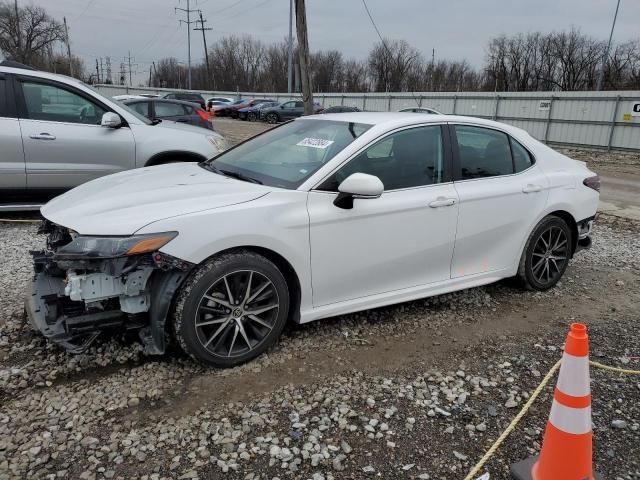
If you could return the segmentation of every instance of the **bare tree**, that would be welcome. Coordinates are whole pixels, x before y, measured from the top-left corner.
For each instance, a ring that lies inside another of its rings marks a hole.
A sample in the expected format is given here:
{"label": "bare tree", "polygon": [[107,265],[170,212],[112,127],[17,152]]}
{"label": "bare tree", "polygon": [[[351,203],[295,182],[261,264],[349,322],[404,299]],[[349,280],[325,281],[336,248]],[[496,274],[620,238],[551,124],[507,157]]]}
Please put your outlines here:
{"label": "bare tree", "polygon": [[65,40],[63,25],[48,15],[44,8],[32,5],[18,8],[17,13],[13,6],[4,1],[0,6],[0,50],[6,57],[19,62],[27,64],[34,62],[41,62],[47,53],[47,48],[56,42]]}
{"label": "bare tree", "polygon": [[[441,59],[435,62],[425,61],[420,51],[401,40],[380,42],[373,46],[366,60],[345,59],[338,50],[320,51],[310,54],[310,74],[313,91],[332,92],[402,91],[520,91],[579,90],[595,88],[604,43],[574,30],[544,34],[539,32],[495,37],[488,43],[485,64],[478,70],[464,60]],[[287,89],[287,40],[267,45],[249,36],[231,36],[223,38],[208,47],[219,89],[228,91],[281,92]],[[605,74],[605,89],[640,89],[640,39],[612,46]],[[152,75],[152,85],[175,86],[184,84],[183,66],[175,59],[165,59],[158,63],[157,74]],[[207,89],[206,69],[203,64],[194,67],[192,74],[194,88]],[[299,53],[296,48],[296,79],[300,79]]]}
{"label": "bare tree", "polygon": [[334,92],[339,90],[343,68],[343,63],[342,54],[336,50],[315,52],[311,55],[310,64],[312,83],[315,90],[321,92]]}
{"label": "bare tree", "polygon": [[419,51],[410,45],[404,40],[396,40],[392,41],[387,40],[375,44],[368,57],[368,64],[375,91],[402,91],[407,89],[406,75],[418,64],[422,63],[422,57]]}

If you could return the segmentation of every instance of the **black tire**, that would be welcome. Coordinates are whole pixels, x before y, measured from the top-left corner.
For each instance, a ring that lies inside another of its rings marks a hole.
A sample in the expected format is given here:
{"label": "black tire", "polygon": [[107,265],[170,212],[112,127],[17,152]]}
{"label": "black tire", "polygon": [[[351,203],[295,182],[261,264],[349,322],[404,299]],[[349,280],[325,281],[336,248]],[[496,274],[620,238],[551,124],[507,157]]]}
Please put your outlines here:
{"label": "black tire", "polygon": [[257,117],[257,116],[255,112],[249,112],[247,115],[247,120],[251,122],[252,122],[256,121]]}
{"label": "black tire", "polygon": [[[261,255],[248,251],[237,251],[217,256],[202,264],[183,285],[176,299],[173,314],[173,328],[175,336],[184,351],[197,361],[217,367],[231,367],[248,361],[258,356],[275,344],[280,336],[288,317],[290,297],[286,280],[276,265]],[[257,317],[260,310],[265,310],[257,320],[248,317]],[[232,305],[223,306],[221,301]],[[270,306],[277,302],[277,307]]]}
{"label": "black tire", "polygon": [[275,124],[279,122],[279,118],[278,114],[271,112],[272,113],[268,113],[265,117],[266,122],[270,124]]}
{"label": "black tire", "polygon": [[544,291],[556,285],[565,272],[572,254],[572,231],[564,220],[555,216],[547,216],[539,223],[530,235],[527,241],[519,263],[518,272],[516,277],[521,285],[528,290]]}

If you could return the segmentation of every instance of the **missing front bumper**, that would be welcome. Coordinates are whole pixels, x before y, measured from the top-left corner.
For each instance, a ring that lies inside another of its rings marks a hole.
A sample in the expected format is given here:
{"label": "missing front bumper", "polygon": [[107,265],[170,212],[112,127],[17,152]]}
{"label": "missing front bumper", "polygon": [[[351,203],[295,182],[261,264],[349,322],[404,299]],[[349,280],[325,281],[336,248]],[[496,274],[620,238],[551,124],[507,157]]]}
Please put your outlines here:
{"label": "missing front bumper", "polygon": [[41,332],[46,338],[73,353],[79,353],[87,349],[102,331],[112,328],[121,328],[128,320],[127,315],[118,310],[111,310],[88,312],[83,302],[75,302],[64,294],[65,284],[62,278],[50,276],[43,272],[37,273],[29,288],[25,300],[25,309],[31,325]]}
{"label": "missing front bumper", "polygon": [[56,254],[57,249],[72,239],[66,228],[45,223],[47,238],[47,251],[32,251],[35,275],[29,286],[25,300],[25,310],[31,324],[49,340],[74,353],[84,352],[100,334],[107,331],[122,332],[137,330],[148,354],[164,354],[166,344],[165,323],[174,294],[193,267],[189,262],[158,252],[119,257],[98,259],[79,256],[73,259]]}

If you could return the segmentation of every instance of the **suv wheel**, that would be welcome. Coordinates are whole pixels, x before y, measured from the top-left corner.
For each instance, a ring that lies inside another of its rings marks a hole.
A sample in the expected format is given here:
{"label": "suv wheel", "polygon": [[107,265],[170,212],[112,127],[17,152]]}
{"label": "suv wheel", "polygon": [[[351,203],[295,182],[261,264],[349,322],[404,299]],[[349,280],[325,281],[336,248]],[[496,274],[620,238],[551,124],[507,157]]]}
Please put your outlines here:
{"label": "suv wheel", "polygon": [[277,267],[264,257],[248,250],[220,255],[203,264],[183,286],[177,298],[174,313],[174,333],[183,350],[198,361],[218,367],[231,367],[255,358],[274,344],[278,339],[287,320],[289,308],[289,291],[285,278]]}
{"label": "suv wheel", "polygon": [[571,230],[564,220],[555,216],[548,216],[541,221],[531,234],[524,249],[520,262],[517,276],[522,284],[528,289],[542,291],[550,288],[557,284],[567,268],[571,254],[572,236]]}
{"label": "suv wheel", "polygon": [[274,124],[278,123],[279,119],[279,116],[275,113],[271,112],[273,113],[268,113],[265,118],[268,124]]}

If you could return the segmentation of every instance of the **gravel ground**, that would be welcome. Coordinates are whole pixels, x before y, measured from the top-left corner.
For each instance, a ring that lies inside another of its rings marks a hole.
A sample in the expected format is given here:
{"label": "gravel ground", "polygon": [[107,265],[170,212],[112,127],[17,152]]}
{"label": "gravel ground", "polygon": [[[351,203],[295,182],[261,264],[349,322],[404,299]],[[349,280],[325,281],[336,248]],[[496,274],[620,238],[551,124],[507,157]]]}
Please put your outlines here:
{"label": "gravel ground", "polygon": [[[602,215],[597,219],[592,250],[578,253],[559,286],[545,293],[522,292],[506,282],[288,328],[278,346],[252,363],[228,370],[211,370],[194,363],[174,346],[163,357],[145,356],[135,337],[103,338],[85,354],[71,355],[47,343],[23,321],[21,298],[32,271],[27,251],[43,244],[33,224],[0,224],[0,387],[0,478],[162,479],[440,479],[463,478],[511,420],[550,367],[558,360],[570,322],[581,321],[589,325],[592,358],[607,364],[640,369],[640,344],[637,330],[640,311],[640,223]],[[640,378],[596,370],[592,374],[595,468],[610,479],[640,479]],[[550,384],[519,426],[486,466],[492,478],[508,478],[508,465],[539,451],[554,386]]]}
{"label": "gravel ground", "polygon": [[[608,364],[640,368],[637,328],[640,274],[640,225],[600,217],[592,250],[576,255],[562,284],[547,293],[527,293],[499,284],[290,328],[276,349],[248,365],[228,370],[210,370],[195,364],[175,350],[162,357],[145,357],[134,338],[104,339],[87,354],[72,356],[46,343],[22,322],[20,299],[30,270],[26,247],[35,248],[42,242],[33,225],[0,226],[1,281],[0,311],[5,322],[0,331],[0,478],[282,478],[462,478],[507,424],[547,370],[558,359],[569,322],[583,320],[590,326],[593,357]],[[640,478],[640,384],[637,379],[594,370],[593,375],[595,452],[595,466],[609,478]],[[493,478],[506,478],[508,465],[538,450],[549,407],[551,385],[487,467]]]}

